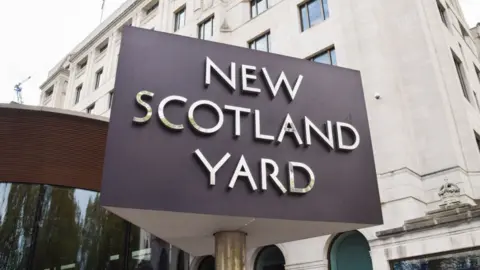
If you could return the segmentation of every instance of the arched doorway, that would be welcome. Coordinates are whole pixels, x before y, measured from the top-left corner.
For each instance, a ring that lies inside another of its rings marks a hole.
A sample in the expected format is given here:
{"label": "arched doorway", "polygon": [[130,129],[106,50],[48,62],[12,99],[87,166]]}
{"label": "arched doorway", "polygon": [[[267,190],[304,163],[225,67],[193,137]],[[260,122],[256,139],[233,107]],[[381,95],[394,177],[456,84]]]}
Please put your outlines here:
{"label": "arched doorway", "polygon": [[285,270],[285,259],[281,250],[275,245],[271,245],[265,247],[260,250],[255,260],[254,266],[254,270]]}
{"label": "arched doorway", "polygon": [[360,232],[356,231],[343,233],[336,237],[330,247],[329,256],[330,270],[373,270],[370,254],[370,248],[367,240]]}
{"label": "arched doorway", "polygon": [[198,266],[198,270],[215,270],[215,258],[212,256],[210,255],[203,257]]}

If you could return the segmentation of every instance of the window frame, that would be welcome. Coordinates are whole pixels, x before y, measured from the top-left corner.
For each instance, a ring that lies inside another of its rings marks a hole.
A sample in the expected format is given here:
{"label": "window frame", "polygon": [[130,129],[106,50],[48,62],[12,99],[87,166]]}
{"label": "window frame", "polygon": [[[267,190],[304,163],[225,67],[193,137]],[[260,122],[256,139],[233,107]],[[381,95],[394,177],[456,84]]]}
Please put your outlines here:
{"label": "window frame", "polygon": [[[328,55],[330,62],[328,65],[338,66],[338,64],[336,52],[336,47],[333,45],[332,45],[308,57],[307,60],[317,63],[322,64],[327,64],[315,61],[315,59],[323,55],[328,54]],[[334,52],[335,55],[334,60],[335,58],[335,62],[333,62],[332,52]]]}
{"label": "window frame", "polygon": [[[303,32],[322,22],[327,20],[330,16],[330,14],[329,10],[325,11],[325,2],[328,10],[328,6],[329,8],[328,0],[308,0],[303,2],[302,2],[297,6],[300,18],[301,32]],[[310,4],[315,2],[318,1],[320,5],[320,11],[322,18],[320,21],[314,24],[311,23],[311,19],[309,7]],[[307,17],[308,27],[304,27],[303,21],[302,8],[305,8]]]}
{"label": "window frame", "polygon": [[[184,3],[184,5],[177,9],[174,13],[174,32],[178,31],[179,30],[185,26],[186,22],[186,6]],[[179,15],[182,14],[183,12],[183,24],[180,24]]]}
{"label": "window frame", "polygon": [[52,86],[51,86],[46,90],[45,91],[45,99],[48,99],[52,97],[55,87],[53,84]]}
{"label": "window frame", "polygon": [[74,105],[78,104],[80,100],[81,94],[81,92],[83,88],[83,83],[79,84],[75,89],[75,92]]}
{"label": "window frame", "polygon": [[95,102],[93,103],[86,108],[86,113],[88,114],[92,114],[92,112],[95,108]]}
{"label": "window frame", "polygon": [[77,67],[79,71],[83,71],[86,67],[88,64],[88,56],[84,58],[77,63]]}
{"label": "window frame", "polygon": [[437,4],[440,15],[440,17],[445,26],[449,27],[448,26],[447,10],[440,1],[437,0]]}
{"label": "window frame", "polygon": [[[215,18],[214,14],[212,14],[197,24],[198,38],[202,40],[208,40],[210,39],[205,39],[205,26],[210,20],[211,22],[211,37],[213,37],[214,31],[214,18]],[[202,35],[203,33],[203,37]]]}
{"label": "window frame", "polygon": [[474,64],[474,66],[475,72],[479,83],[480,85],[480,68],[476,67],[478,66]]}
{"label": "window frame", "polygon": [[[269,52],[271,52],[271,46],[270,42],[271,42],[270,34],[271,34],[270,30],[266,30],[268,31],[265,31],[255,37],[251,39],[247,42],[248,48],[251,49],[258,51]],[[259,51],[256,47],[257,42],[263,38],[266,38],[267,45],[267,49],[266,51],[260,50]],[[252,48],[252,45],[256,46],[254,47],[256,48]]]}
{"label": "window frame", "polygon": [[469,92],[468,80],[467,79],[463,63],[456,53],[452,51],[452,54],[455,67],[457,75],[464,97],[470,102],[471,102]]}
{"label": "window frame", "polygon": [[102,67],[96,71],[95,74],[94,90],[97,90],[101,85],[101,84],[104,68]]}
{"label": "window frame", "polygon": [[108,101],[108,109],[111,109],[113,104],[114,90],[113,90],[109,92]]}
{"label": "window frame", "polygon": [[153,1],[145,6],[144,10],[145,14],[145,16],[148,16],[154,12],[159,6],[159,2],[160,1],[156,0],[154,1]]}
{"label": "window frame", "polygon": [[[260,15],[265,12],[269,9],[269,5],[268,0],[250,0],[250,19],[252,19]],[[259,13],[258,9],[258,5],[260,1],[265,1],[266,5],[266,6],[265,10]],[[253,7],[255,7],[255,14],[256,12],[255,16],[252,11]]]}

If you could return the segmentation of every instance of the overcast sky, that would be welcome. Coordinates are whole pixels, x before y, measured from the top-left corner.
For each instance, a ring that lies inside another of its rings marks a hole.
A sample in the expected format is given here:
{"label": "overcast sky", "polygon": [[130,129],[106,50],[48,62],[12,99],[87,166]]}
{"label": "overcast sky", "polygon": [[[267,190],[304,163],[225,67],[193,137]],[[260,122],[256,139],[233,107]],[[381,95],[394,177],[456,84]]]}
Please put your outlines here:
{"label": "overcast sky", "polygon": [[[25,104],[37,105],[40,91],[39,86],[46,79],[48,71],[68,53],[100,23],[101,0],[1,0],[0,8],[0,103],[13,101],[14,97],[13,85],[32,75],[30,80],[24,84],[23,96]],[[468,23],[473,26],[480,21],[480,0],[461,0]],[[123,0],[106,0],[104,18],[109,15],[125,1]]]}

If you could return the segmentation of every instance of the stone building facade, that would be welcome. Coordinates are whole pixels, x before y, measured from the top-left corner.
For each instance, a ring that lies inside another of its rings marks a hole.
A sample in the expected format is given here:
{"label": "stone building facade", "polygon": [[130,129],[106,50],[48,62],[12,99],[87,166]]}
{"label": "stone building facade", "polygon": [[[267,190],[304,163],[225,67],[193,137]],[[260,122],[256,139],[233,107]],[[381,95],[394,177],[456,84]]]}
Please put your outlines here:
{"label": "stone building facade", "polygon": [[[477,29],[469,30],[457,0],[411,0],[393,1],[377,0],[165,0],[128,0],[79,44],[52,70],[42,87],[41,105],[107,116],[115,90],[114,85],[122,27],[128,25],[234,45],[360,70],[362,76],[372,136],[384,221],[383,225],[355,232],[307,239],[248,252],[248,269],[266,268],[257,257],[267,256],[275,263],[269,268],[302,269],[411,269],[405,265],[439,262],[448,265],[448,258],[467,258],[470,263],[479,252],[474,250],[480,241],[480,224],[477,213],[476,202],[480,197],[480,104],[478,98],[480,90],[480,67]],[[211,258],[193,258],[190,268],[211,269]],[[456,204],[446,204],[439,192],[441,187],[454,190]],[[447,178],[450,185],[444,186]],[[356,254],[348,258],[345,254]]]}

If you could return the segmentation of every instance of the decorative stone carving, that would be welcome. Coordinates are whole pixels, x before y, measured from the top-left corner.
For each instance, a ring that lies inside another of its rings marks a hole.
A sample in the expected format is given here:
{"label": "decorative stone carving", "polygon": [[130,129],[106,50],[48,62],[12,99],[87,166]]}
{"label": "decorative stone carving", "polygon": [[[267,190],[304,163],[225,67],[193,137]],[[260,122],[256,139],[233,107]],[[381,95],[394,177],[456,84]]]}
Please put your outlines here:
{"label": "decorative stone carving", "polygon": [[461,190],[460,189],[456,184],[448,182],[448,179],[445,179],[445,184],[442,185],[439,190],[438,194],[442,201],[442,202],[439,207],[448,207],[454,205],[460,204],[460,194]]}
{"label": "decorative stone carving", "polygon": [[220,28],[220,31],[225,32],[227,32],[231,30],[226,18],[223,21],[223,22]]}

